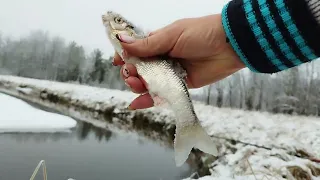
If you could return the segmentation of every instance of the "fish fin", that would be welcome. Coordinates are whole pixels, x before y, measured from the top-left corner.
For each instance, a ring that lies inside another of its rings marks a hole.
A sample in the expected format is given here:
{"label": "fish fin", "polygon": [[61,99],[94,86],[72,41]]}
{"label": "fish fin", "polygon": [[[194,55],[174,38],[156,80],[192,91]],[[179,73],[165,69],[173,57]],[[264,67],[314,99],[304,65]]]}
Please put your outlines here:
{"label": "fish fin", "polygon": [[188,125],[182,124],[183,125],[177,124],[176,127],[176,132],[174,144],[175,154],[175,161],[177,166],[181,166],[187,159],[191,150],[194,147],[206,153],[211,154],[215,156],[219,155],[218,154],[217,146],[216,145],[210,137],[201,126],[199,122],[197,120],[197,123]]}
{"label": "fish fin", "polygon": [[177,60],[173,60],[175,61],[172,61],[174,70],[178,77],[182,78],[183,80],[186,76],[187,78],[187,72]]}
{"label": "fish fin", "polygon": [[151,93],[150,94],[153,100],[154,104],[154,106],[159,107],[167,108],[169,107],[169,103],[163,98],[162,98],[155,94]]}
{"label": "fish fin", "polygon": [[198,122],[195,129],[196,137],[197,135],[195,147],[196,148],[206,153],[210,154],[214,156],[218,156],[218,150],[216,145],[212,139],[207,133],[203,127],[201,126],[199,122]]}

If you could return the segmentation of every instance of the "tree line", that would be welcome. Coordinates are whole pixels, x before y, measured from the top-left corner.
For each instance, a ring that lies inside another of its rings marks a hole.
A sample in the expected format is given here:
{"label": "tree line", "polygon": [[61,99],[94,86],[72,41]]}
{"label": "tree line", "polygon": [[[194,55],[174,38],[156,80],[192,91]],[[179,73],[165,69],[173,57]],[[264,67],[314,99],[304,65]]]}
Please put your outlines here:
{"label": "tree line", "polygon": [[109,88],[124,89],[125,87],[120,80],[119,68],[112,66],[111,62],[112,57],[106,58],[108,59],[103,58],[103,52],[98,48],[86,54],[85,48],[74,41],[68,42],[61,37],[57,36],[51,37],[48,32],[40,31],[41,30],[31,32],[25,37],[14,39],[0,34],[0,73],[2,74],[49,80],[63,82],[68,82],[108,87]]}
{"label": "tree line", "polygon": [[282,72],[271,74],[260,74],[249,71],[248,69],[242,70],[234,74],[223,80],[205,87],[202,92],[193,96],[196,99],[218,107],[225,107],[243,109],[247,110],[266,111],[276,113],[280,113],[318,116],[320,112],[320,91],[318,87],[320,87],[319,70],[319,65],[320,61],[316,60],[315,61],[298,66]]}
{"label": "tree line", "polygon": [[[88,85],[123,90],[127,88],[120,78],[120,68],[112,65],[112,55],[106,59],[103,58],[103,52],[98,48],[86,54],[84,47],[74,41],[67,42],[64,38],[57,36],[50,37],[49,33],[40,30],[31,32],[27,36],[16,39],[0,34],[0,74],[6,75],[10,75],[64,82],[86,84]],[[217,107],[226,107],[250,110],[267,111],[277,113],[299,114],[306,115],[314,115],[318,116],[320,112],[320,92],[317,87],[320,85],[319,74],[319,63],[316,59],[316,61],[293,68],[286,71],[270,75],[253,73],[248,70],[242,70],[216,83],[204,87],[200,93],[193,94],[192,98]]]}

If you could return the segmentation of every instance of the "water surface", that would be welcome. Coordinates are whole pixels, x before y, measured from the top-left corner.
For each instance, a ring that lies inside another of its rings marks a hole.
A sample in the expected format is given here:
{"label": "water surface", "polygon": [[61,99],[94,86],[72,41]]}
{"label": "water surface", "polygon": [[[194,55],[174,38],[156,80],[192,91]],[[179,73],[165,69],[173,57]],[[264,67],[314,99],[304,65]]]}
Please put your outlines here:
{"label": "water surface", "polygon": [[[136,180],[149,179],[160,180],[179,179],[189,177],[192,172],[188,165],[178,168],[175,165],[173,157],[173,149],[161,146],[155,142],[131,132],[124,132],[118,129],[110,130],[94,127],[90,124],[79,122],[78,126],[70,133],[57,133],[51,134],[47,133],[35,134],[31,133],[15,134],[0,134],[0,179],[29,179],[34,169],[42,158],[46,162],[48,174],[48,180],[65,180],[69,178],[73,178],[77,180],[110,180],[115,179],[120,180],[125,179]],[[36,179],[42,179],[40,172]]]}

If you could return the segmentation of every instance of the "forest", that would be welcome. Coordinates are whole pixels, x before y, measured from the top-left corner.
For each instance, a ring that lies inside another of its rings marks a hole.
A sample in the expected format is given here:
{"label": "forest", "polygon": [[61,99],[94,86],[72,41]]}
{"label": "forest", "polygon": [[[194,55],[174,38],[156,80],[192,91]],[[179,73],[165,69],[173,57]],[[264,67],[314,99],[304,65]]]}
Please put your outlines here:
{"label": "forest", "polygon": [[[47,32],[39,30],[31,32],[26,36],[18,39],[14,39],[7,35],[0,33],[0,74],[5,75],[10,75],[63,82],[84,84],[92,86],[123,90],[128,89],[120,78],[119,67],[112,66],[112,56],[105,58],[103,53],[99,48],[87,53],[83,46],[74,41],[68,42],[62,37],[56,36],[52,36]],[[320,92],[318,88],[320,84],[319,75],[319,66],[320,61],[315,61],[301,65],[279,73],[271,74],[266,74],[254,73],[246,69],[240,71],[219,82],[203,87],[200,93],[192,94],[193,99],[197,100],[216,107],[226,107],[238,109],[261,111],[266,111],[276,113],[281,113],[318,116],[320,112]]]}

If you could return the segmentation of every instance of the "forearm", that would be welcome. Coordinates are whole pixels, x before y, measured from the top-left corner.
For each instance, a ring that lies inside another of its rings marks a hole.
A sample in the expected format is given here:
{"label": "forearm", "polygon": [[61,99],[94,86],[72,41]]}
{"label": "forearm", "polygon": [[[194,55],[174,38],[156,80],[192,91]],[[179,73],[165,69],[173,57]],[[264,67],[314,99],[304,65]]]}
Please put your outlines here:
{"label": "forearm", "polygon": [[232,0],[224,9],[222,13],[222,22],[229,42],[243,63],[250,69],[255,72],[266,73],[274,73],[288,69],[316,59],[320,56],[320,23],[320,4],[319,0]]}

